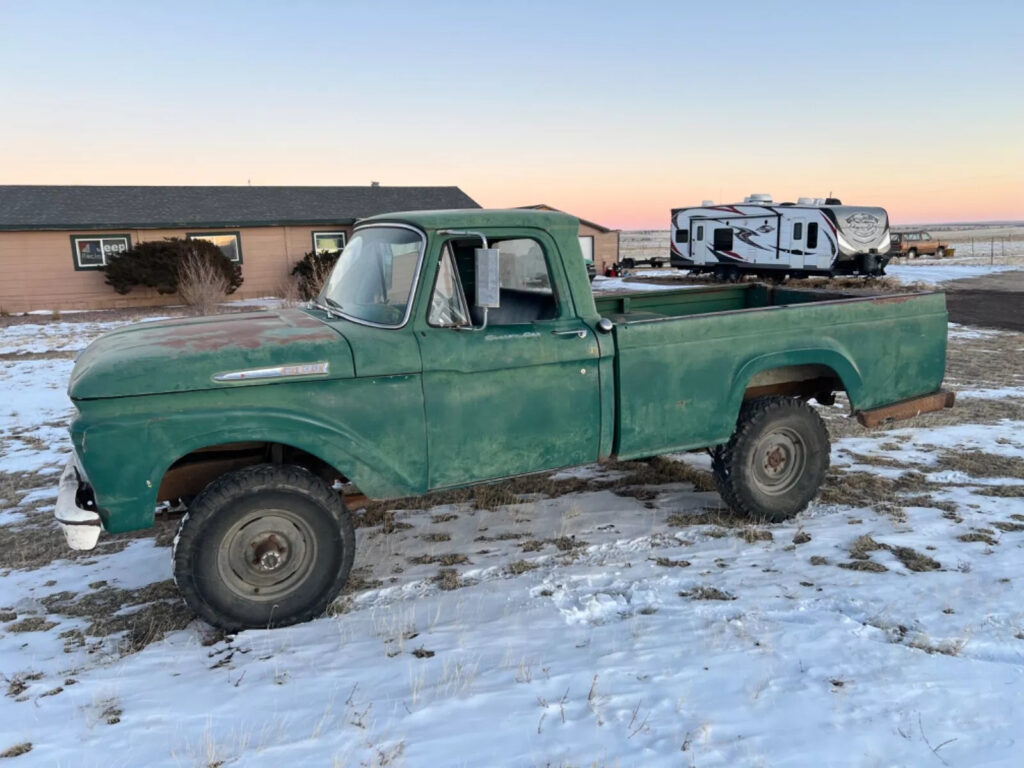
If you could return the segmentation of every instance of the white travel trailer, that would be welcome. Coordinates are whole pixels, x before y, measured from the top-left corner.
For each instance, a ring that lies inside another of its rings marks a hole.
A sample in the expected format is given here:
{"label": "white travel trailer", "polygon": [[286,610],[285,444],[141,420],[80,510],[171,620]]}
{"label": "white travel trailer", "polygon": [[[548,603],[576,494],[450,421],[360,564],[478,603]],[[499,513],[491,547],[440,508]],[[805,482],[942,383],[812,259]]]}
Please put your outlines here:
{"label": "white travel trailer", "polygon": [[881,207],[844,206],[837,198],[818,199],[802,198],[796,203],[773,203],[769,195],[749,195],[742,204],[714,205],[708,200],[701,207],[672,209],[670,259],[672,265],[695,272],[712,272],[721,280],[735,280],[746,273],[775,278],[844,274],[882,275],[889,260],[889,225],[887,212]]}

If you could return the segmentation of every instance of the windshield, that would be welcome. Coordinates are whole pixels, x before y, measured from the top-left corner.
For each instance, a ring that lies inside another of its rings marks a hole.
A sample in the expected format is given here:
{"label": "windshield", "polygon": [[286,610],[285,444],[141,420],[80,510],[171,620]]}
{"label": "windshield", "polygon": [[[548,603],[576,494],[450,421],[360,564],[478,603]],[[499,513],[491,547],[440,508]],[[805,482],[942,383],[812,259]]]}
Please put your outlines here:
{"label": "windshield", "polygon": [[422,234],[409,228],[391,225],[365,227],[357,230],[340,255],[328,281],[317,299],[350,319],[381,325],[396,327],[404,324],[424,242]]}

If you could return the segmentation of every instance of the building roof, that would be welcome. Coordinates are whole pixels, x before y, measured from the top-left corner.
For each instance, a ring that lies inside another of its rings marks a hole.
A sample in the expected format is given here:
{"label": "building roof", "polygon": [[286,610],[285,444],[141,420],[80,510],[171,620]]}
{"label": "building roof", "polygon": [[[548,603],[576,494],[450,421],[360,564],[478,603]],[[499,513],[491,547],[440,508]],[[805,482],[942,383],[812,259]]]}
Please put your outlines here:
{"label": "building roof", "polygon": [[[596,229],[604,233],[611,233],[619,230],[612,229],[588,220],[576,217],[580,223]],[[536,205],[520,206],[521,209],[543,210],[555,212],[565,213],[565,212],[546,204],[534,204]]]}
{"label": "building roof", "polygon": [[335,186],[327,187],[241,186],[90,186],[0,185],[0,230],[110,230],[128,228],[209,228],[293,225],[345,225],[367,216],[394,211],[433,209],[478,208],[478,204],[457,187]]}

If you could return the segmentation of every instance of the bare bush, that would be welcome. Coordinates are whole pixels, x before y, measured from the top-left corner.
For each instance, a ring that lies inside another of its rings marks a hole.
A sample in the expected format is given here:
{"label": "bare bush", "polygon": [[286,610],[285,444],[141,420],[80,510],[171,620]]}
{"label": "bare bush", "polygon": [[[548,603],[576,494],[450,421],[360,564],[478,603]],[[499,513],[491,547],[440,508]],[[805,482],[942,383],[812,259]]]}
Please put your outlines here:
{"label": "bare bush", "polygon": [[179,268],[179,293],[184,303],[192,309],[196,314],[203,315],[215,314],[218,304],[224,300],[230,287],[228,281],[222,272],[208,260],[193,254],[183,259]]}

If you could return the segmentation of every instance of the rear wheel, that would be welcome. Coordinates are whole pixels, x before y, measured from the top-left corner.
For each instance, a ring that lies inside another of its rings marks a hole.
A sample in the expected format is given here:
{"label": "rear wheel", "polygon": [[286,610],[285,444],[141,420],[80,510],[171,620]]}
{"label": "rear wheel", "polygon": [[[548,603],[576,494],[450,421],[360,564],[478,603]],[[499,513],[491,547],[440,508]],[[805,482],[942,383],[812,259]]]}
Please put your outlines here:
{"label": "rear wheel", "polygon": [[728,443],[714,450],[712,467],[715,484],[723,500],[734,511],[752,518],[776,522],[790,518],[803,510],[818,492],[829,465],[829,437],[824,424],[814,409],[801,400],[784,397],[768,397],[747,401],[741,410],[736,430]]}
{"label": "rear wheel", "polygon": [[918,258],[918,252],[916,248],[910,248],[906,253],[907,258]]}
{"label": "rear wheel", "polygon": [[939,246],[936,250],[935,256],[938,258],[944,258],[946,255],[946,250],[944,246]]}
{"label": "rear wheel", "polygon": [[299,466],[259,465],[230,473],[216,480],[197,497],[182,521],[173,550],[174,577],[187,603],[204,620],[229,632],[247,628],[284,626],[309,620],[321,614],[345,584],[354,558],[355,538],[352,522],[339,495],[327,483]]}

